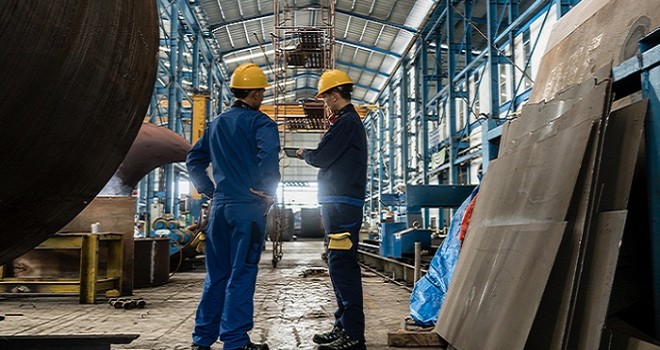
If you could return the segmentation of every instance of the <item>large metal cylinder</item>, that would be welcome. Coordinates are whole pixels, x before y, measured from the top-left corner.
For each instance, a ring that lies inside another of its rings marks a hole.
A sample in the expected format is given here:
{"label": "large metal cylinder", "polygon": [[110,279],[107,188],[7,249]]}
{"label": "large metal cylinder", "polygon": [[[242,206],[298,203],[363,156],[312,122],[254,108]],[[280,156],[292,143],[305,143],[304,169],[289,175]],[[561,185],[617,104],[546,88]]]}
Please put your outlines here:
{"label": "large metal cylinder", "polygon": [[117,169],[137,134],[148,106],[156,75],[159,40],[156,0],[115,1],[75,0],[41,1],[35,0],[8,0],[0,2],[0,159],[0,218],[9,228],[0,233],[0,264],[7,262],[34,247],[61,228],[81,211],[95,196]]}
{"label": "large metal cylinder", "polygon": [[168,128],[149,123],[143,123],[137,136],[126,156],[114,175],[101,191],[99,195],[122,196],[127,196],[131,195],[132,191],[142,178],[157,167],[176,162],[185,162],[188,151],[193,147],[186,139]]}

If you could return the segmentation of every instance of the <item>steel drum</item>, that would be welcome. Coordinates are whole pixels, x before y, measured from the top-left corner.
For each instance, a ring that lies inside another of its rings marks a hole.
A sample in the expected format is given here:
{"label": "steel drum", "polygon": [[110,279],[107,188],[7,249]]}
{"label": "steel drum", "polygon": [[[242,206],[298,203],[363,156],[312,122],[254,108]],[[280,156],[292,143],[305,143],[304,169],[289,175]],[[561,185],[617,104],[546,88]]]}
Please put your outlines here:
{"label": "steel drum", "polygon": [[0,264],[7,262],[36,246],[73,219],[96,195],[114,174],[137,135],[149,103],[156,76],[159,37],[157,9],[155,0],[94,1],[72,0],[44,1],[9,0],[0,2],[0,150],[0,218],[4,224],[0,239]]}

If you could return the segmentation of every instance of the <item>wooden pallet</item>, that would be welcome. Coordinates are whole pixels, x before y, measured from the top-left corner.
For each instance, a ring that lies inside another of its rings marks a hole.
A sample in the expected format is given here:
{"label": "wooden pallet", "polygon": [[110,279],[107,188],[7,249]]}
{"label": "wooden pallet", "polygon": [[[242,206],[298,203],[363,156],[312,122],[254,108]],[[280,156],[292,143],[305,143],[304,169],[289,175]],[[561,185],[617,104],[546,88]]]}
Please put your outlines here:
{"label": "wooden pallet", "polygon": [[435,331],[414,331],[400,330],[400,331],[388,333],[388,346],[397,347],[425,347],[446,348],[447,344]]}
{"label": "wooden pallet", "polygon": [[446,348],[448,344],[434,330],[435,326],[427,327],[423,327],[416,325],[410,317],[404,319],[401,329],[395,332],[388,332],[388,346],[397,347],[425,347]]}

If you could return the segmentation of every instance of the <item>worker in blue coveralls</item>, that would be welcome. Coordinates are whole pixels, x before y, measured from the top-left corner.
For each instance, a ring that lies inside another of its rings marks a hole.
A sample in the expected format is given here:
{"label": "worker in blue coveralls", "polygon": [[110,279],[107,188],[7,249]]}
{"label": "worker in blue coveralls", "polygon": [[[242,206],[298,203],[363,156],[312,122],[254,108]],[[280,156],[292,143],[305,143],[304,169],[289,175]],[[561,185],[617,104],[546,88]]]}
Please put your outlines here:
{"label": "worker in blue coveralls", "polygon": [[329,273],[337,302],[334,326],[330,332],[313,335],[313,341],[318,344],[320,350],[343,350],[366,349],[365,340],[365,318],[363,308],[363,294],[361,278],[361,271],[357,258],[357,250],[363,215],[364,200],[366,192],[367,156],[367,143],[365,127],[351,102],[351,95],[354,83],[346,73],[338,70],[327,70],[319,79],[317,97],[322,98],[326,106],[331,112],[329,119],[330,127],[322,138],[316,149],[297,149],[298,157],[305,160],[309,165],[320,168],[318,175],[318,195],[328,248],[328,259]]}
{"label": "worker in blue coveralls", "polygon": [[[256,64],[241,64],[234,72],[231,78],[230,87],[236,99],[232,107],[213,120],[205,133],[190,151],[187,157],[187,166],[191,180],[197,190],[212,199],[205,249],[207,274],[196,315],[192,349],[201,350],[208,349],[219,337],[226,349],[269,350],[268,344],[252,344],[247,332],[253,328],[254,307],[253,302],[258,268],[265,237],[266,213],[273,201],[280,178],[279,165],[280,140],[276,123],[266,115],[259,111],[268,82],[262,70]],[[206,173],[209,162],[212,166],[214,184]]]}

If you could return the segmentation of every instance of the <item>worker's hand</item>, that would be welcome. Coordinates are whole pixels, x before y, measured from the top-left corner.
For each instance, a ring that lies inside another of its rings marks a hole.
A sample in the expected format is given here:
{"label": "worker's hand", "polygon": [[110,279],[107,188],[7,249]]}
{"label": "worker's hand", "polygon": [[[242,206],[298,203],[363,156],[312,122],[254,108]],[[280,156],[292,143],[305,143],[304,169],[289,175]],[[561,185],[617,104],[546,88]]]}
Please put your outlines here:
{"label": "worker's hand", "polygon": [[270,208],[273,204],[274,202],[274,198],[263,191],[258,191],[251,188],[250,187],[250,191],[254,194],[258,196],[264,201],[265,207],[264,216],[266,216]]}
{"label": "worker's hand", "polygon": [[200,231],[191,242],[190,245],[199,253],[204,253],[205,251],[206,236],[204,232]]}
{"label": "worker's hand", "polygon": [[299,159],[303,159],[303,154],[304,148],[299,148],[296,150],[296,154]]}

